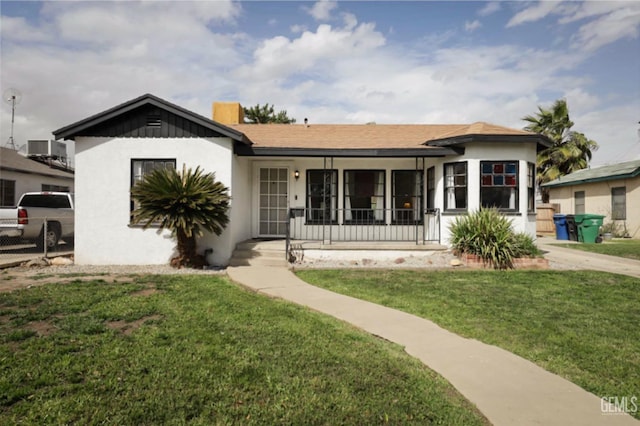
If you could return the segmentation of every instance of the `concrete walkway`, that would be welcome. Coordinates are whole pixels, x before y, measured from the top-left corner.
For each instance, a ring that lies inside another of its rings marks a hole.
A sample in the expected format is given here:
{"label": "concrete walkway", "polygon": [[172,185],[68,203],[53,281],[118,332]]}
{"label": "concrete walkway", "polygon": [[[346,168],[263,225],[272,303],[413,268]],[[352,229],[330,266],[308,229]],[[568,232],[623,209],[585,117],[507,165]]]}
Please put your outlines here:
{"label": "concrete walkway", "polygon": [[557,244],[569,243],[570,244],[583,244],[570,241],[559,241],[553,238],[538,238],[536,241],[537,246],[545,253],[544,257],[550,261],[561,263],[576,268],[574,269],[594,270],[627,275],[634,277],[640,278],[640,261],[613,256],[598,254],[570,248],[558,247]]}
{"label": "concrete walkway", "polygon": [[260,266],[228,267],[228,274],[231,279],[259,293],[297,303],[348,322],[372,334],[404,346],[407,352],[444,377],[469,400],[495,425],[640,425],[640,423],[628,415],[602,414],[601,399],[570,382],[541,368],[526,360],[502,349],[451,333],[432,322],[403,312],[315,287],[302,281],[286,268]]}

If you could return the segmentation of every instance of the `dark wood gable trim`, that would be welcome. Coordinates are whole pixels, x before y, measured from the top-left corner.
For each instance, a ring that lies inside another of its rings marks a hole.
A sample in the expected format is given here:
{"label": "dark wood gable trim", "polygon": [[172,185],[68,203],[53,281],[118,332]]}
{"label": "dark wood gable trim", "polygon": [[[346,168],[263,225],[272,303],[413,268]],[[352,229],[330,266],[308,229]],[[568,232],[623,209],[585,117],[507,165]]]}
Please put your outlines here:
{"label": "dark wood gable trim", "polygon": [[166,138],[211,137],[223,137],[223,134],[153,105],[148,104],[98,124],[84,131],[82,136],[115,137]]}
{"label": "dark wood gable trim", "polygon": [[244,134],[207,118],[197,114],[150,94],[147,94],[52,132],[56,139],[74,139],[79,136],[119,137],[228,137],[237,142],[245,144],[251,144]]}

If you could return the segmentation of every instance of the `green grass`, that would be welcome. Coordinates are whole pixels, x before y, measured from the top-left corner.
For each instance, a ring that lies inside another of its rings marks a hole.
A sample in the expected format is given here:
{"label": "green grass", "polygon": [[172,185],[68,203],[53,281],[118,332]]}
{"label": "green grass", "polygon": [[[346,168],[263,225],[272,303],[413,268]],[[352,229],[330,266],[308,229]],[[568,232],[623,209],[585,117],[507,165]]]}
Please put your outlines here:
{"label": "green grass", "polygon": [[443,327],[456,333],[504,348],[566,378],[598,396],[640,397],[640,282],[635,278],[598,272],[552,271],[374,271],[338,270],[308,270],[297,272],[300,278],[314,285],[394,308],[430,319]]}
{"label": "green grass", "polygon": [[[238,288],[223,277],[188,276],[134,277],[132,282],[111,284],[100,280],[46,285],[0,295],[0,424],[103,424],[128,425],[175,424],[298,424],[487,424],[487,420],[442,378],[394,345],[373,337],[339,321],[295,305],[271,299]],[[140,290],[154,288],[153,292],[141,294]]]}
{"label": "green grass", "polygon": [[636,260],[640,260],[640,240],[627,240],[614,240],[608,241],[598,244],[553,244],[562,247],[585,251],[595,253],[621,257]]}

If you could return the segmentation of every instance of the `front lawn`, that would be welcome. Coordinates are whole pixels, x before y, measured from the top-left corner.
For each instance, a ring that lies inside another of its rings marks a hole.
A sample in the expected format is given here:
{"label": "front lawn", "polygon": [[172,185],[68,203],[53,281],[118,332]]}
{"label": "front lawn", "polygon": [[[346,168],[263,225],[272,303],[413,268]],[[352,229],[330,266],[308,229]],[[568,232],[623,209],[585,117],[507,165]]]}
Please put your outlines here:
{"label": "front lawn", "polygon": [[553,244],[562,247],[574,249],[601,254],[622,257],[635,260],[640,260],[640,240],[624,239],[617,239],[615,240],[607,241],[597,244],[586,244],[582,243],[578,244]]}
{"label": "front lawn", "polygon": [[637,278],[587,271],[373,271],[351,270],[307,270],[298,272],[300,278],[314,285],[407,312],[432,320],[443,327],[456,333],[504,348],[566,378],[598,396],[640,397],[640,283]]}
{"label": "front lawn", "polygon": [[199,275],[121,277],[114,283],[105,278],[82,282],[82,276],[67,284],[50,284],[0,295],[0,424],[102,424],[125,425],[178,424],[293,424],[297,425],[330,424],[487,424],[486,419],[445,380],[402,351],[400,347],[375,338],[337,320],[282,301],[274,300],[240,289],[225,278]]}

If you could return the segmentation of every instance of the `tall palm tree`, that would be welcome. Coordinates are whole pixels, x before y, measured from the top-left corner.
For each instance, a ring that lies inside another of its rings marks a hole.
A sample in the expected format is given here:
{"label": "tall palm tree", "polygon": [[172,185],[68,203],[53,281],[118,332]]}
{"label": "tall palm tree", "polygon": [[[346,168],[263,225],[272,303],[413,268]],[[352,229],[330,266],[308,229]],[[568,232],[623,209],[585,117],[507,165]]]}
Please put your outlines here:
{"label": "tall palm tree", "polygon": [[[598,144],[581,133],[572,131],[574,123],[570,120],[568,107],[565,99],[558,99],[554,103],[549,110],[538,107],[538,112],[534,115],[527,115],[522,119],[530,123],[524,129],[545,135],[553,142],[552,146],[540,152],[537,158],[537,174],[536,178],[538,185],[555,179],[559,177],[587,167],[592,157],[592,152],[598,149]],[[542,200],[546,203],[550,200],[548,190],[541,187]]]}
{"label": "tall palm tree", "polygon": [[186,266],[201,266],[204,260],[196,254],[196,238],[202,235],[205,230],[220,235],[229,222],[228,212],[230,199],[227,187],[216,181],[214,173],[205,173],[198,167],[194,170],[183,165],[182,173],[173,168],[162,168],[154,170],[132,188],[131,195],[139,203],[133,212],[133,223],[143,223],[145,229],[151,226],[157,226],[161,229],[169,229],[177,242],[178,257],[171,260],[172,265],[179,267]]}

